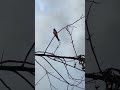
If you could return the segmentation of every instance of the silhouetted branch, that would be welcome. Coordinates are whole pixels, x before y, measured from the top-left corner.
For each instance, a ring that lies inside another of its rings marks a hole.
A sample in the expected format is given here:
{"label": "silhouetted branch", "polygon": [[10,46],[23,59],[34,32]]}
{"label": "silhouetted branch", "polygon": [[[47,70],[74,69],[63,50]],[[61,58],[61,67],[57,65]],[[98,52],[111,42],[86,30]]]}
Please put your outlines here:
{"label": "silhouetted branch", "polygon": [[42,57],[46,62],[47,60],[47,62],[57,73],[68,85],[70,83],[57,71],[49,61],[48,63],[48,60],[46,58]]}
{"label": "silhouetted branch", "polygon": [[89,16],[92,6],[93,5],[95,1],[93,0],[91,4],[90,5],[88,12],[86,15],[86,21],[85,19],[86,28],[88,35],[88,39],[86,40],[89,40],[90,45],[92,52],[97,64],[98,68],[102,75],[102,71],[98,61],[97,55],[96,55],[92,41],[90,31],[88,25],[88,20]]}
{"label": "silhouetted branch", "polygon": [[[59,58],[72,59],[80,61],[80,58],[77,57],[63,56],[54,55],[46,54],[35,54],[35,56],[43,56],[52,57]],[[84,59],[85,61],[85,57],[81,57],[81,59]]]}
{"label": "silhouetted branch", "polygon": [[[34,76],[35,76],[35,67],[34,66],[35,64],[28,62],[26,62],[27,59],[31,51],[35,44],[34,42],[30,49],[27,53],[27,54],[24,60],[23,61],[15,60],[11,60],[7,59],[9,60],[4,60],[3,62],[3,59],[2,61],[4,52],[3,50],[1,60],[0,65],[1,63],[0,67],[0,71],[4,71],[13,72],[25,80],[25,82],[29,84],[33,89],[35,89],[34,85],[31,84],[29,80],[27,80],[25,76],[20,74],[19,71],[21,72],[25,72],[29,73]],[[1,78],[0,80],[4,85],[4,87],[5,85],[7,89],[11,90],[13,89],[9,87],[11,86],[8,86]],[[26,65],[26,66],[23,65],[27,64]],[[21,65],[22,63],[22,67]]]}
{"label": "silhouetted branch", "polygon": [[[36,60],[35,60],[46,72],[52,76],[60,81],[64,82],[66,81],[64,81],[50,73],[47,69],[43,66]],[[41,80],[40,78],[39,81]]]}
{"label": "silhouetted branch", "polygon": [[17,71],[13,71],[20,76],[22,78],[34,89],[35,89],[34,85],[31,84],[29,80],[28,80]]}
{"label": "silhouetted branch", "polygon": [[25,57],[24,61],[22,65],[24,67],[26,61],[31,51],[35,45],[35,42],[34,42],[27,53]]}
{"label": "silhouetted branch", "polygon": [[[5,50],[3,50],[1,58],[1,62],[2,62],[3,61],[4,51]],[[1,64],[2,67],[2,63]]]}
{"label": "silhouetted branch", "polygon": [[51,58],[49,59],[53,60],[57,62],[62,63],[66,66],[68,66],[74,68],[78,70],[83,71],[83,70],[78,68],[66,63],[68,61],[64,62],[61,60],[59,60],[59,61],[50,57],[47,58]]}
{"label": "silhouetted branch", "polygon": [[[101,70],[101,68],[99,64],[97,56],[95,52],[91,37],[92,37],[93,34],[91,34],[89,29],[88,22],[89,17],[91,10],[91,9],[93,5],[93,4],[97,4],[99,3],[95,2],[95,0],[91,0],[93,1],[89,1],[87,2],[91,2],[88,12],[86,16],[85,25],[86,23],[86,28],[88,35],[87,41],[88,40],[89,41],[92,52],[97,64],[99,71],[100,72],[94,73],[90,72],[92,73],[85,73],[85,77],[93,80],[87,81],[91,83],[94,81],[97,81],[98,80],[102,81],[106,83],[106,90],[119,90],[120,86],[120,70],[115,68],[109,68]],[[94,87],[96,88],[96,90],[98,90],[98,88],[101,86],[98,85]]]}
{"label": "silhouetted branch", "polygon": [[74,44],[73,40],[72,35],[69,30],[67,26],[66,29],[70,36],[72,45],[73,48],[76,56],[77,56],[77,54]]}
{"label": "silhouetted branch", "polygon": [[0,77],[0,80],[3,84],[8,90],[13,90],[3,81]]}
{"label": "silhouetted branch", "polygon": [[35,68],[26,67],[16,66],[2,66],[1,65],[0,70],[13,71],[23,71],[30,72],[34,72],[35,70],[34,71]]}
{"label": "silhouetted branch", "polygon": [[[52,88],[57,89],[52,83],[52,81],[51,81],[49,76],[51,76],[60,81],[65,83],[66,85],[67,83],[67,90],[70,88],[68,87],[72,87],[72,89],[70,90],[72,90],[76,87],[80,89],[86,89],[81,87],[80,88],[80,84],[84,81],[85,81],[85,78],[76,78],[73,76],[72,75],[69,70],[71,69],[67,69],[70,67],[72,69],[78,70],[84,73],[85,68],[81,69],[82,68],[77,65],[84,66],[86,65],[84,65],[85,63],[85,55],[77,55],[77,54],[74,43],[73,42],[72,34],[73,28],[77,28],[74,26],[73,25],[85,17],[82,15],[79,19],[72,23],[67,25],[59,30],[58,31],[57,33],[59,34],[62,30],[66,30],[66,28],[69,36],[70,36],[70,40],[72,44],[72,47],[75,53],[75,56],[64,56],[56,55],[55,53],[59,48],[62,43],[61,44],[62,40],[59,43],[55,49],[55,51],[53,52],[47,52],[47,51],[51,44],[54,39],[55,36],[52,37],[52,38],[45,49],[45,51],[39,51],[35,52],[35,56],[37,57],[41,57],[42,58],[38,60],[40,60],[42,59],[43,60],[49,64],[52,69],[55,73],[57,73],[58,76],[55,75],[49,72],[40,62],[40,61],[39,62],[36,60],[35,60],[37,63],[38,64],[45,70],[45,75],[44,73],[43,77],[40,78],[36,84],[37,86],[38,84],[46,75],[48,78],[48,80],[50,84],[50,88],[51,90],[54,89]],[[67,77],[63,75],[62,76],[61,71],[60,73],[58,69],[57,71],[57,67],[56,69],[52,63],[51,65],[51,60],[54,61],[56,61],[57,64],[57,62],[64,65],[63,69],[64,68],[65,68],[65,72],[68,76],[68,79],[64,77]],[[72,31],[71,32],[67,29],[70,28],[72,28]],[[74,62],[76,63],[73,63]]]}
{"label": "silhouetted branch", "polygon": [[[120,70],[113,68],[108,68],[103,71],[103,75],[102,75],[99,73],[87,73],[85,74],[86,78],[92,78],[94,80],[101,80],[105,82],[111,82],[119,85],[120,87],[120,75],[117,75],[113,72],[117,71],[116,72],[120,72]],[[119,73],[119,74],[120,74],[120,73]]]}
{"label": "silhouetted branch", "polygon": [[46,76],[46,72],[45,75],[41,78],[39,79],[35,85],[35,86],[39,84],[38,83]]}
{"label": "silhouetted branch", "polygon": [[[58,31],[58,33],[65,29],[67,29],[65,28],[73,25],[79,21],[84,18],[83,14],[79,19],[72,23],[68,25],[67,25]],[[53,37],[50,41],[44,52],[45,54],[47,50],[54,39],[55,36],[53,36]]]}
{"label": "silhouetted branch", "polygon": [[5,64],[9,63],[14,64],[12,63],[16,64],[14,63],[18,64],[22,64],[24,62],[25,64],[34,66],[35,64],[29,62],[20,61],[10,60],[7,60],[0,62],[0,64]]}

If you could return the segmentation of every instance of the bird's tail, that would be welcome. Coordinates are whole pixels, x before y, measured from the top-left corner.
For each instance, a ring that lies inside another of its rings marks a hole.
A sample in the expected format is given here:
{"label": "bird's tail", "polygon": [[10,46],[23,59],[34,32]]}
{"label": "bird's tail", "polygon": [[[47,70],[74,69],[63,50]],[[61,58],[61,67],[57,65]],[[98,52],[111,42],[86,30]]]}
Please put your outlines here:
{"label": "bird's tail", "polygon": [[57,40],[60,41],[60,40],[57,36]]}

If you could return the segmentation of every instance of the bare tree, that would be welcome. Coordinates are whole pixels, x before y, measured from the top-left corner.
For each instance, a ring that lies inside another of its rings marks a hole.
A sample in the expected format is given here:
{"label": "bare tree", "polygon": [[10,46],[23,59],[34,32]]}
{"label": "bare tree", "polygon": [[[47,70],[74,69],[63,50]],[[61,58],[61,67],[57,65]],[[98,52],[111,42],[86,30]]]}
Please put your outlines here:
{"label": "bare tree", "polygon": [[[85,55],[79,55],[77,54],[74,42],[72,35],[72,33],[74,30],[74,28],[78,28],[74,25],[77,23],[82,19],[84,18],[83,14],[79,19],[68,25],[67,25],[59,30],[58,32],[54,31],[54,35],[49,43],[44,51],[39,51],[39,50],[35,52],[35,57],[39,57],[39,59],[35,58],[37,59],[35,60],[37,64],[41,67],[42,67],[44,74],[39,80],[37,80],[35,85],[37,86],[40,82],[41,84],[41,80],[43,80],[43,78],[47,77],[50,87],[50,90],[59,89],[59,88],[52,83],[54,83],[52,79],[50,78],[56,79],[61,82],[65,83],[66,85],[66,90],[76,90],[76,88],[80,90],[81,89],[86,89],[80,85],[84,85],[81,83],[85,83],[85,75],[83,74],[84,75],[80,78],[77,78],[73,75],[72,74],[70,71],[71,71],[71,69],[77,70],[78,72],[83,73],[85,72]],[[60,31],[62,34],[62,31],[66,31],[70,37],[70,45],[72,45],[72,49],[73,49],[75,55],[73,56],[65,56],[57,55],[56,53],[59,48],[61,45],[62,40],[59,40],[58,38]],[[56,32],[58,34],[57,38],[59,43],[57,47],[55,48],[54,52],[50,52],[46,51],[50,48],[51,43],[56,39],[56,34],[55,36]],[[64,73],[67,73],[64,75],[60,71],[59,73],[59,68],[54,67],[54,64],[50,62],[53,62],[54,61],[56,65],[59,63],[63,66],[62,67],[61,69],[64,69]],[[50,72],[43,63],[40,63],[44,61],[45,62],[51,67],[53,71],[51,72]],[[65,76],[66,74],[68,75],[66,76]],[[41,72],[41,69],[40,70]]]}
{"label": "bare tree", "polygon": [[86,80],[86,84],[95,83],[95,89],[97,90],[101,90],[99,89],[101,86],[101,84],[96,84],[97,82],[101,82],[100,81],[105,83],[106,85],[106,89],[104,90],[120,90],[120,70],[116,68],[112,68],[112,67],[104,69],[101,69],[101,64],[100,66],[99,60],[96,54],[95,49],[95,45],[94,47],[92,36],[93,38],[93,34],[91,34],[91,31],[93,31],[89,29],[89,25],[92,23],[88,23],[89,16],[92,9],[93,5],[100,5],[100,3],[95,1],[96,0],[90,0],[92,1],[86,0],[87,3],[90,3],[90,6],[86,15],[86,21],[85,19],[86,28],[87,36],[88,36],[86,40],[89,42],[93,56],[94,56],[94,59],[98,67],[99,72],[86,72],[85,77],[91,80],[87,81]]}
{"label": "bare tree", "polygon": [[[30,82],[27,78],[26,73],[28,73],[32,75],[32,79],[35,75],[35,64],[30,62],[29,63],[29,59],[27,62],[27,60],[31,52],[34,48],[35,43],[33,43],[27,53],[24,60],[21,61],[17,60],[3,60],[4,54],[4,50],[3,50],[1,58],[0,67],[0,72],[4,71],[9,72],[13,72],[11,73],[18,75],[22,80],[23,78],[24,82],[28,83],[32,90],[33,89],[34,90],[35,88],[33,82]],[[0,82],[7,88],[4,90],[8,90],[6,89],[11,90],[15,90],[8,84],[10,83],[8,83],[4,80],[6,79],[0,78]],[[9,78],[5,78],[8,80],[9,80]]]}

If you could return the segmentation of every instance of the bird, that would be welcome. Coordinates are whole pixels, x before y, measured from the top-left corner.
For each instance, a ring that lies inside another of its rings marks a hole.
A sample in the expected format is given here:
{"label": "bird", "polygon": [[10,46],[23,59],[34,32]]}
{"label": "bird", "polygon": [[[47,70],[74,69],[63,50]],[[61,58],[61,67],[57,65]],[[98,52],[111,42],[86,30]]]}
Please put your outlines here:
{"label": "bird", "polygon": [[54,27],[53,32],[54,36],[56,37],[59,42],[60,40],[58,36],[58,33]]}

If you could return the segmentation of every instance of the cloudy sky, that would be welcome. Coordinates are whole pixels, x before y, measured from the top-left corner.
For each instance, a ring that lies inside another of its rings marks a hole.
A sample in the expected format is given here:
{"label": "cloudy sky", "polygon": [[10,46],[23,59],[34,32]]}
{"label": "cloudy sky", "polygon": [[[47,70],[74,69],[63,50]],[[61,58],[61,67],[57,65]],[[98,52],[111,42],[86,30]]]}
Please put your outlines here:
{"label": "cloudy sky", "polygon": [[[91,33],[94,33],[93,38],[92,36],[93,43],[95,47],[95,51],[97,55],[98,59],[102,69],[103,70],[107,68],[113,67],[114,68],[120,69],[120,62],[119,58],[120,48],[119,50],[120,44],[119,40],[120,36],[120,18],[120,14],[119,10],[120,6],[120,0],[95,0],[101,3],[99,4],[94,4],[94,6],[93,6],[90,14],[88,24],[89,22],[89,28]],[[86,73],[89,72],[98,72],[98,69],[94,58],[92,52],[91,54],[91,49],[88,41],[86,41]],[[86,84],[86,90],[89,90],[90,87],[92,89],[90,90],[94,90],[95,87],[93,86],[96,84],[92,83],[94,84]],[[104,90],[105,83],[103,86],[101,83],[99,83],[97,84],[101,86],[99,89],[100,90]],[[86,11],[87,11],[90,4],[86,3]]]}
{"label": "cloudy sky", "polygon": [[[29,0],[29,2],[26,0],[0,0],[0,13],[1,11],[0,18],[0,58],[1,58],[3,50],[4,50],[3,61],[9,60],[22,61],[24,60],[25,56],[33,42],[34,42],[34,22],[34,0]],[[27,84],[21,77],[16,74],[12,72],[0,70],[0,78],[13,90],[33,90],[33,88],[31,88],[29,84]],[[34,76],[31,75],[27,73],[23,72],[21,72],[21,74],[26,76],[29,81],[34,85]],[[34,48],[28,58],[28,62],[34,63]],[[2,90],[7,90],[7,89],[0,81],[0,88],[2,88]],[[7,64],[7,65],[11,66],[14,64],[8,63]]]}
{"label": "cloudy sky", "polygon": [[[53,36],[53,28],[54,28],[58,31],[65,26],[72,23],[78,19],[83,15],[84,17],[85,13],[85,4],[84,0],[45,0],[35,0],[35,44],[35,50],[38,51],[45,51],[46,48]],[[85,31],[84,18],[78,22],[73,25],[76,27],[78,27],[73,29],[72,35],[74,42],[75,48],[78,55],[81,54],[85,54]],[[67,31],[65,30],[64,30],[59,33],[59,37],[61,41],[61,44],[59,48],[56,53],[58,55],[71,56],[75,56],[75,55],[74,51],[70,42],[71,42],[70,37]],[[36,86],[36,90],[49,90],[50,88],[50,86],[47,77],[46,77]],[[45,73],[43,69],[37,64],[35,65],[36,71],[35,81],[37,82],[44,74]],[[51,61],[50,63],[52,63],[57,70],[67,79],[65,71],[64,66],[58,63],[54,62]],[[49,52],[53,53],[59,43],[58,42],[55,38],[48,49],[48,53]],[[54,84],[58,89],[59,90],[65,90],[66,88],[66,84],[60,83],[59,81],[59,84],[56,80],[52,79],[54,83]],[[79,72],[73,69],[70,69],[72,73],[74,72],[73,76],[77,78],[82,78],[80,77],[84,76],[84,73],[79,71]],[[36,57],[37,61],[43,65],[43,63],[48,70],[49,67],[49,71],[55,72],[48,66],[44,60],[39,57]],[[84,88],[84,81],[81,85],[82,88]],[[75,90],[80,90],[79,88],[75,88]],[[72,28],[70,28],[70,31],[72,31]],[[61,88],[61,86],[62,84],[63,88]]]}

